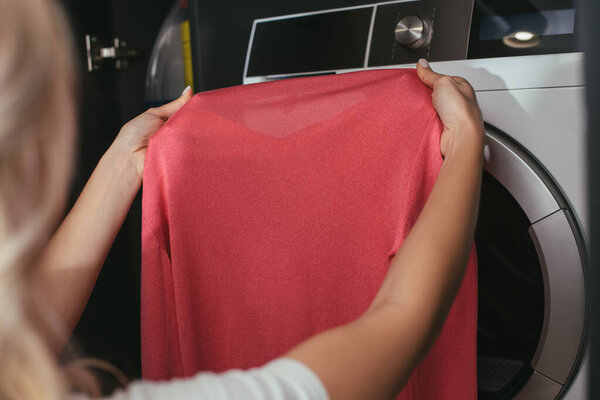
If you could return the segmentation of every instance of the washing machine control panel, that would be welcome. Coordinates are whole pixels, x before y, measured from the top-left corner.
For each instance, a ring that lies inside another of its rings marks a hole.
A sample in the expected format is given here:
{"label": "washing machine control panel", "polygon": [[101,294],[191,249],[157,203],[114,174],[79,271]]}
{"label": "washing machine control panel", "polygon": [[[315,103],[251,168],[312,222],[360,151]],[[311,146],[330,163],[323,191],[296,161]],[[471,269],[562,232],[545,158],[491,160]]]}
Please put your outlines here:
{"label": "washing machine control panel", "polygon": [[389,65],[413,63],[422,57],[434,61],[465,59],[467,54],[470,20],[474,0],[427,0],[401,1],[380,3],[268,18],[255,20],[247,56],[245,77],[260,76],[273,76],[298,73],[322,73],[334,70],[385,66]]}
{"label": "washing machine control panel", "polygon": [[[437,61],[573,52],[579,51],[576,37],[577,17],[575,0],[555,0],[536,5],[520,0],[400,0],[379,3],[313,11],[254,20],[245,66],[244,81],[275,79],[297,75],[332,73],[343,70],[374,68],[415,63],[420,58]],[[343,0],[327,4],[342,4]]]}

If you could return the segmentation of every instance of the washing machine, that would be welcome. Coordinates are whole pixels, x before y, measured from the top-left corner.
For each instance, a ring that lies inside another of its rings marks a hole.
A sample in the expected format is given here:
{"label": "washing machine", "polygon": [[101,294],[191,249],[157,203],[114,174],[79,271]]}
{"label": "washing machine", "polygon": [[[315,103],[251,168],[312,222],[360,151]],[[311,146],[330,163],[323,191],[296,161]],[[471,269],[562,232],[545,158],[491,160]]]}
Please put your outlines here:
{"label": "washing machine", "polygon": [[243,79],[245,84],[320,74],[336,74],[368,69],[413,67],[420,57],[427,58],[436,72],[465,77],[474,87],[486,125],[485,168],[482,187],[481,206],[476,236],[479,265],[478,364],[479,399],[586,399],[587,369],[585,337],[586,313],[586,240],[587,234],[584,85],[582,73],[583,54],[578,52],[576,7],[573,1],[453,1],[421,1],[387,2],[260,18],[255,20],[250,34]]}
{"label": "washing machine", "polygon": [[[248,84],[288,78],[386,68],[413,68],[420,57],[427,58],[436,72],[465,77],[474,87],[486,126],[485,166],[476,239],[479,267],[478,356],[478,399],[559,400],[587,399],[588,353],[585,340],[587,299],[586,242],[588,235],[583,58],[577,43],[578,14],[574,0],[409,0],[374,3],[358,0],[327,0],[299,2],[273,2],[258,0],[249,5],[228,8],[222,17],[191,0],[192,13],[208,13],[216,24],[230,24],[233,33],[218,48],[234,50],[233,38],[247,41],[242,82]],[[205,32],[202,41],[192,35],[192,42],[207,44],[208,39],[220,41],[214,30],[195,27],[192,14],[192,32]],[[238,38],[241,30],[234,30],[231,22],[251,24],[247,37]],[[202,63],[195,61],[195,74]]]}

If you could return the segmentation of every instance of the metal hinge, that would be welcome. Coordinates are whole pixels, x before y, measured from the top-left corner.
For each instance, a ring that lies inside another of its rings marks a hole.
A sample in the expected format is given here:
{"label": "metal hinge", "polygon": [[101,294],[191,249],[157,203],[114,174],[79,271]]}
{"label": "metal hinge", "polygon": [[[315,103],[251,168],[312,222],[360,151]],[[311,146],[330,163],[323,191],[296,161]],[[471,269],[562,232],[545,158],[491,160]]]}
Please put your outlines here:
{"label": "metal hinge", "polygon": [[117,37],[113,39],[113,46],[102,46],[95,36],[87,34],[86,37],[86,43],[87,63],[88,71],[98,70],[107,63],[112,64],[118,70],[128,69],[129,61],[137,59],[141,57],[141,53],[139,50],[127,48],[127,44],[125,40]]}

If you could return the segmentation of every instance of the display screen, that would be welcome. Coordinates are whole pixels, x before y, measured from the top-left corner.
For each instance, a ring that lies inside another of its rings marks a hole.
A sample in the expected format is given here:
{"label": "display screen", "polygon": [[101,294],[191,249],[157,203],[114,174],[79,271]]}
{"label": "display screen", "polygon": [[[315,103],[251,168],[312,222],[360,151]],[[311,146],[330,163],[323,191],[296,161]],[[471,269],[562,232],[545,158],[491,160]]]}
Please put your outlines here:
{"label": "display screen", "polygon": [[480,58],[575,52],[579,51],[579,43],[577,39],[579,14],[577,13],[576,0],[475,0],[469,42],[468,58]]}
{"label": "display screen", "polygon": [[[491,40],[502,39],[508,35],[518,32],[530,33],[534,35],[542,36],[551,35],[570,34],[574,33],[575,21],[575,9],[564,9],[562,10],[552,10],[524,13],[520,13],[504,15],[488,16],[482,18],[479,33],[479,40]],[[525,38],[526,34],[521,36]]]}
{"label": "display screen", "polygon": [[322,13],[305,16],[258,22],[255,29],[252,49],[247,72],[248,76],[263,76],[273,74],[320,71],[363,67],[371,18],[373,10],[371,6],[348,10]]}

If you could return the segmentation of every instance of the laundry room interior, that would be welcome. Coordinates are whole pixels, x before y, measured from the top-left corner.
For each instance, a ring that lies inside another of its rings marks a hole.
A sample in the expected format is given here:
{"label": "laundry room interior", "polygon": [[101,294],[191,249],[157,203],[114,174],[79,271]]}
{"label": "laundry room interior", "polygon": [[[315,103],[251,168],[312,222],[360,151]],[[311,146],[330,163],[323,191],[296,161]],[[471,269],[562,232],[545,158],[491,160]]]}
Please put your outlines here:
{"label": "laundry room interior", "polygon": [[579,400],[600,398],[600,327],[600,177],[599,138],[600,4],[594,0],[306,0],[302,1],[112,0],[0,0],[0,75],[0,137],[0,267],[0,377],[0,399],[78,398],[147,399],[218,399]]}

